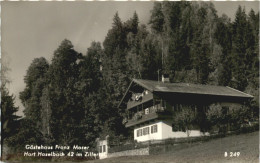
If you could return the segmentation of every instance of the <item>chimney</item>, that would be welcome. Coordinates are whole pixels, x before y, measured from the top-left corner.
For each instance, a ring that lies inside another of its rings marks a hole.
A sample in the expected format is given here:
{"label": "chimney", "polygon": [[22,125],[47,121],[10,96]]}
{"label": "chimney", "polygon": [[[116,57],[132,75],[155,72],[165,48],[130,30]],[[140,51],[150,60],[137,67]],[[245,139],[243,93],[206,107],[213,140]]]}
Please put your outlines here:
{"label": "chimney", "polygon": [[162,82],[165,83],[169,83],[170,82],[169,79],[169,75],[165,74],[163,74],[162,77]]}

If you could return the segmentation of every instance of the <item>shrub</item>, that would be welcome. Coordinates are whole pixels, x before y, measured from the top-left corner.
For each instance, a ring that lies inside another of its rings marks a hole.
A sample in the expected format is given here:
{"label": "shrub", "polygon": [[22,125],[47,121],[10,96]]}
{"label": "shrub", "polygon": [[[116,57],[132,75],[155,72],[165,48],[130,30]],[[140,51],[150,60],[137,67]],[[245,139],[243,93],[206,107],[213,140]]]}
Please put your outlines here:
{"label": "shrub", "polygon": [[[216,126],[218,130],[218,133],[225,134],[226,134],[227,130],[227,127],[230,117],[228,113],[228,109],[227,107],[223,107],[218,103],[216,104],[214,104],[210,105],[208,110],[206,114],[207,119],[210,124],[210,128],[213,129],[215,125]],[[212,129],[211,132],[214,132]]]}
{"label": "shrub", "polygon": [[[228,129],[232,131],[240,130],[241,127],[246,124],[249,124],[253,117],[252,118],[252,113],[249,107],[245,105],[232,105],[229,107],[223,107],[219,104],[213,104],[211,105],[210,105],[208,110],[206,114],[208,120],[212,129],[216,126],[218,130],[218,133],[225,134],[227,134],[226,133]],[[227,127],[230,126],[229,128]]]}
{"label": "shrub", "polygon": [[187,136],[189,136],[190,132],[190,129],[191,131],[193,125],[196,120],[196,118],[195,111],[191,109],[191,108],[187,106],[183,106],[180,112],[176,113],[175,117],[174,115],[173,129],[176,130],[180,131],[187,132]]}
{"label": "shrub", "polygon": [[244,124],[248,124],[252,118],[253,118],[251,113],[252,113],[249,107],[245,105],[240,106],[240,107],[233,105],[229,108],[230,120],[230,121],[235,128],[239,128]]}

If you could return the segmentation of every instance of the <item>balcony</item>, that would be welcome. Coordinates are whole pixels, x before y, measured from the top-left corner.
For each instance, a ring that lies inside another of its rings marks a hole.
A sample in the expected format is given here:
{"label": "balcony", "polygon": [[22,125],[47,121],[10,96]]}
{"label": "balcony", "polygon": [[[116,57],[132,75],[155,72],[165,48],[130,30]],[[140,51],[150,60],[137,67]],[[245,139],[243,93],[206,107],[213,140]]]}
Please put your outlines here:
{"label": "balcony", "polygon": [[148,94],[147,94],[141,97],[140,100],[136,101],[129,101],[127,104],[127,109],[130,109],[139,105],[148,101],[152,100],[153,99],[153,95],[154,94],[150,93]]}
{"label": "balcony", "polygon": [[128,121],[125,126],[128,127],[130,127],[138,124],[143,123],[147,121],[159,118],[159,117],[158,113],[154,112],[155,113],[143,114],[139,117],[140,118],[134,119],[128,120]]}

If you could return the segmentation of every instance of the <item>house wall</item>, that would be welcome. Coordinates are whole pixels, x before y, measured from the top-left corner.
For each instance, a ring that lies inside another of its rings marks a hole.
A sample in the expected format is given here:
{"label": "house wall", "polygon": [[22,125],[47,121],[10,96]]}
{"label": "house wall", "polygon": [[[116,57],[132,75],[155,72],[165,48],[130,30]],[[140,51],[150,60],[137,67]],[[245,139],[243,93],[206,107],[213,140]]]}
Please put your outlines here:
{"label": "house wall", "polygon": [[[172,131],[172,127],[171,124],[166,123],[162,123],[162,139],[173,138],[178,138],[187,137],[187,132],[177,131],[178,132]],[[203,133],[198,130],[191,130],[188,132],[190,132],[189,136],[192,137],[203,136]]]}
{"label": "house wall", "polygon": [[[142,142],[152,140],[160,140],[170,138],[178,138],[187,137],[187,132],[177,131],[179,132],[174,132],[172,131],[172,127],[170,123],[161,121],[156,122],[152,123],[142,126],[138,127],[134,129],[134,139],[138,141],[136,142]],[[149,134],[147,135],[137,137],[137,130],[142,129],[147,127],[149,127]],[[195,137],[199,136],[208,135],[208,133],[204,134],[198,130],[190,130],[190,137]],[[157,133],[151,133],[151,126],[155,125],[156,123],[157,125]]]}
{"label": "house wall", "polygon": [[[134,129],[134,140],[137,140],[137,142],[147,141],[148,140],[161,140],[162,138],[162,124],[159,122],[154,122],[156,123],[151,123],[147,125],[142,126]],[[149,134],[145,135],[144,135],[137,137],[137,130],[142,129],[147,127],[149,127]],[[151,133],[151,126],[156,125],[157,123],[157,132],[155,133]]]}
{"label": "house wall", "polygon": [[[99,139],[98,144],[99,158],[102,159],[109,157],[108,156],[108,143],[107,142],[109,141],[105,140],[100,140]],[[100,151],[99,147],[102,146],[102,151]],[[105,147],[105,153],[104,150],[104,145]]]}

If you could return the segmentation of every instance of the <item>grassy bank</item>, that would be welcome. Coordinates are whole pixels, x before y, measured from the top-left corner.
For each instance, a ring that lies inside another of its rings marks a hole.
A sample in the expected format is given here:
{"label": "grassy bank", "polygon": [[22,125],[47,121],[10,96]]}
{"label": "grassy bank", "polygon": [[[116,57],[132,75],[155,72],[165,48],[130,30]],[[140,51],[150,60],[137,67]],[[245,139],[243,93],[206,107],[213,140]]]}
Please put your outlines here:
{"label": "grassy bank", "polygon": [[[194,143],[190,145],[185,144],[185,148],[178,149],[170,151],[166,151],[164,154],[145,156],[134,156],[113,158],[101,160],[89,161],[85,163],[147,163],[168,163],[199,162],[219,162],[223,163],[228,162],[239,162],[243,163],[249,162],[253,162],[259,163],[259,131],[251,133],[236,135],[229,136],[227,137],[214,139],[206,142],[200,143],[201,142]],[[237,156],[230,157],[231,152],[240,152],[240,154],[237,158]],[[226,158],[224,155],[226,151],[228,155]]]}

